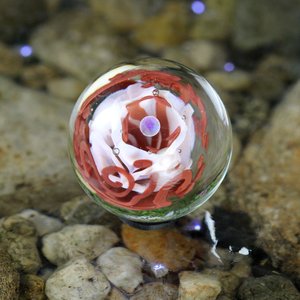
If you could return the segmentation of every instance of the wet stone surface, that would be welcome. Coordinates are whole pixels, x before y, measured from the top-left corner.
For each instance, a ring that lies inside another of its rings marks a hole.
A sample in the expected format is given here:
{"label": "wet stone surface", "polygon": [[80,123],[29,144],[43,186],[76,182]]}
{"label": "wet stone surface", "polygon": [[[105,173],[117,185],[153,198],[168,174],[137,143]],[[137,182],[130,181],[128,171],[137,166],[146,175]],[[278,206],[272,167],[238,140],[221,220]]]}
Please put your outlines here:
{"label": "wet stone surface", "polygon": [[[299,246],[300,210],[299,170],[300,160],[300,66],[299,54],[300,0],[238,0],[177,1],[145,0],[78,0],[74,1],[56,0],[7,1],[0,0],[0,265],[0,299],[7,300],[77,300],[141,300],[175,299],[258,300],[299,300],[300,274]],[[231,118],[234,137],[234,153],[228,176],[211,199],[192,213],[165,229],[144,231],[124,225],[121,221],[84,196],[71,169],[67,153],[68,120],[73,104],[86,85],[116,63],[139,56],[154,56],[167,58],[182,63],[204,75],[220,95]]]}

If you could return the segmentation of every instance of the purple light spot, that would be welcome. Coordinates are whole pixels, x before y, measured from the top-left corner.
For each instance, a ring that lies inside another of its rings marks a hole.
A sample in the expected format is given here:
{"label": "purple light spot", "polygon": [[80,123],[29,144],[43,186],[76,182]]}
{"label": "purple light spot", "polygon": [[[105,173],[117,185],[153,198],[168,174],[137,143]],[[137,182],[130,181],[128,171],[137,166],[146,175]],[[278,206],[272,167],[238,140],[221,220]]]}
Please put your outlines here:
{"label": "purple light spot", "polygon": [[24,57],[28,57],[32,55],[33,51],[32,47],[28,45],[24,45],[20,47],[19,51],[20,55]]}
{"label": "purple light spot", "polygon": [[191,10],[196,14],[203,14],[206,8],[205,4],[201,1],[197,0],[199,1],[193,1],[191,5]]}
{"label": "purple light spot", "polygon": [[151,137],[155,136],[159,131],[160,129],[160,123],[158,119],[156,117],[152,116],[147,116],[143,118],[140,123],[140,130],[144,136]]}
{"label": "purple light spot", "polygon": [[201,231],[202,227],[201,222],[199,219],[194,219],[185,226],[185,230],[190,231]]}
{"label": "purple light spot", "polygon": [[235,67],[235,66],[232,62],[228,62],[224,64],[224,71],[229,72],[230,72],[234,71]]}

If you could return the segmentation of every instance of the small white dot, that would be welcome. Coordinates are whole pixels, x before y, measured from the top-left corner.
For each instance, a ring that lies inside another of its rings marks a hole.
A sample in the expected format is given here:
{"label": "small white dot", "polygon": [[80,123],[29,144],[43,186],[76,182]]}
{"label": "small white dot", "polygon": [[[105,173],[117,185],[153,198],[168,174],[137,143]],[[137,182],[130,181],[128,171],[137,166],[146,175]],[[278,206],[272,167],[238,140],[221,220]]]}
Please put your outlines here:
{"label": "small white dot", "polygon": [[113,151],[114,155],[119,155],[120,151],[119,148],[113,148]]}

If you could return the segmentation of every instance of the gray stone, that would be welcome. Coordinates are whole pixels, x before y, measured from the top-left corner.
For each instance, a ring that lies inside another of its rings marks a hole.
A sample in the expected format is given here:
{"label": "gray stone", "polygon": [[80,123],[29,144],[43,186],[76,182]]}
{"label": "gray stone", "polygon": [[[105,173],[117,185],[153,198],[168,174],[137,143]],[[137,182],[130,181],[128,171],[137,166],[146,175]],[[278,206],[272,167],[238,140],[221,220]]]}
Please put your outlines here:
{"label": "gray stone", "polygon": [[29,65],[24,67],[22,71],[21,76],[22,83],[31,88],[36,89],[45,89],[46,86],[48,82],[49,81],[59,76],[58,71],[54,68],[48,65],[42,64],[35,64],[33,65]]}
{"label": "gray stone", "polygon": [[136,254],[123,247],[116,247],[112,248],[100,256],[97,260],[97,265],[100,265],[101,270],[113,285],[129,293],[133,293],[137,286],[143,282],[142,267],[143,264],[140,257]]}
{"label": "gray stone", "polygon": [[298,29],[300,25],[300,19],[299,0],[289,0],[291,1],[279,0],[275,1],[271,0],[259,1],[261,0],[242,0],[237,2],[236,20],[234,25],[234,44],[239,48],[243,50],[252,50],[260,47],[274,45],[281,46],[288,51],[299,51],[299,44],[300,32]]}
{"label": "gray stone", "polygon": [[63,226],[63,224],[59,219],[52,217],[50,217],[39,212],[31,209],[27,209],[18,214],[22,217],[31,221],[34,225],[39,236],[42,236],[46,234],[60,230]]}
{"label": "gray stone", "polygon": [[236,0],[225,0],[221,1],[217,0],[209,0],[205,1],[206,8],[205,13],[195,17],[190,33],[191,38],[196,39],[205,39],[222,40],[230,36],[233,24],[232,19],[233,19],[236,6]]}
{"label": "gray stone", "polygon": [[194,41],[189,41],[183,44],[181,49],[185,56],[187,56],[197,70],[204,71],[212,69],[218,69],[222,68],[225,62],[225,52],[222,46],[218,43],[213,42],[205,40],[196,40]]}
{"label": "gray stone", "polygon": [[70,77],[65,77],[63,78],[55,78],[47,82],[47,89],[49,93],[56,97],[57,97],[70,100],[73,102],[75,102],[83,90],[84,90],[85,86],[80,80]]}
{"label": "gray stone", "polygon": [[300,62],[298,59],[294,59],[290,57],[286,57],[273,54],[271,54],[263,58],[260,63],[256,67],[253,73],[253,81],[252,92],[256,95],[268,101],[272,101],[281,97],[284,92],[287,85],[292,81],[298,80],[296,79],[300,77]]}
{"label": "gray stone", "polygon": [[67,153],[67,124],[71,110],[71,105],[42,93],[23,88],[6,79],[0,77],[0,109],[1,113],[0,126],[0,215],[9,215],[29,207],[51,211],[55,210],[61,202],[79,193],[80,188],[71,169]]}
{"label": "gray stone", "polygon": [[123,32],[129,31],[135,28],[143,23],[147,17],[151,15],[156,12],[162,5],[163,1],[157,0],[125,0],[121,1],[117,0],[112,0],[108,1],[104,0],[89,0],[90,5],[92,9],[96,14],[106,18],[111,26],[118,31]]}
{"label": "gray stone", "polygon": [[265,276],[258,278],[247,278],[240,287],[238,293],[238,299],[241,300],[270,300],[268,299],[277,300],[287,299],[290,300],[300,300],[300,294],[295,287],[291,281],[284,277],[275,275],[268,275],[270,276]]}
{"label": "gray stone", "polygon": [[201,272],[201,274],[209,275],[213,278],[214,278],[220,282],[222,287],[221,294],[226,296],[230,298],[230,299],[234,299],[234,296],[236,292],[237,287],[241,284],[241,279],[231,272],[229,271],[220,270],[216,268],[214,269],[206,269]]}
{"label": "gray stone", "polygon": [[206,40],[193,40],[183,43],[179,48],[178,46],[172,47],[167,47],[163,49],[162,54],[163,58],[173,60],[183,64],[193,69],[201,71],[201,72],[213,69],[218,69],[222,68],[225,62],[225,58],[226,54],[223,48],[219,43]]}
{"label": "gray stone", "polygon": [[100,206],[96,204],[90,199],[85,195],[81,196],[77,196],[70,200],[62,204],[60,211],[60,215],[66,224],[88,224],[92,222],[100,219],[105,212]]}
{"label": "gray stone", "polygon": [[179,288],[179,298],[177,299],[184,300],[213,300],[217,298],[221,291],[221,284],[219,280],[209,275],[202,274],[197,272],[188,271],[184,271],[179,274],[180,283]]}
{"label": "gray stone", "polygon": [[96,76],[98,76],[112,66],[130,55],[131,51],[125,40],[118,37],[111,32],[103,18],[96,17],[89,11],[83,9],[79,11],[70,11],[59,14],[39,28],[34,34],[31,41],[36,55],[47,63],[54,66],[59,69],[86,82],[90,81]]}
{"label": "gray stone", "polygon": [[300,274],[300,262],[299,258],[300,248],[298,237],[300,225],[300,187],[299,183],[300,145],[300,131],[296,129],[300,127],[300,103],[299,99],[300,91],[300,80],[288,91],[281,104],[277,106],[271,118],[269,126],[256,134],[250,142],[238,164],[230,174],[232,195],[228,204],[234,210],[241,210],[249,214],[258,236],[259,245],[268,253],[272,260],[274,266],[299,278]]}
{"label": "gray stone", "polygon": [[33,0],[29,1],[17,0],[13,0],[9,1],[9,5],[6,0],[0,0],[0,39],[11,42],[19,39],[24,33],[28,33],[29,30],[38,23],[44,20],[47,14],[46,4],[44,0]]}
{"label": "gray stone", "polygon": [[52,275],[46,282],[45,292],[49,300],[63,300],[67,299],[78,300],[86,299],[93,300],[100,300],[105,299],[111,288],[109,283],[103,274],[84,258],[78,258],[61,267],[55,272]]}
{"label": "gray stone", "polygon": [[3,247],[11,257],[16,266],[17,270],[27,273],[36,273],[41,266],[41,262],[36,244],[37,240],[36,231],[34,225],[28,220],[16,215],[4,219],[1,224],[0,231],[0,247]]}
{"label": "gray stone", "polygon": [[232,273],[238,277],[243,279],[249,277],[251,274],[251,262],[250,258],[246,257],[243,257],[245,258],[238,260],[240,261],[235,262],[234,266],[232,267],[231,272]]}
{"label": "gray stone", "polygon": [[16,76],[20,74],[22,69],[22,66],[23,62],[20,56],[17,52],[16,50],[10,48],[4,44],[0,42],[0,55],[1,59],[0,68],[0,73],[1,75],[12,76]]}
{"label": "gray stone", "polygon": [[145,20],[133,33],[133,41],[139,46],[148,50],[153,51],[159,51],[168,46],[178,45],[186,39],[188,30],[189,22],[188,6],[183,3],[172,1],[166,3],[163,9],[157,14]]}
{"label": "gray stone", "polygon": [[146,284],[132,296],[131,295],[130,300],[138,300],[142,299],[149,300],[155,300],[159,299],[170,300],[176,300],[178,295],[178,291],[176,286],[168,283],[157,282],[153,282],[153,283]]}
{"label": "gray stone", "polygon": [[[7,299],[12,300],[16,300],[20,297],[18,297],[19,291],[19,273],[17,272],[15,267],[9,255],[4,248],[0,246],[0,299],[6,300]],[[1,237],[1,233],[0,231],[0,235]]]}
{"label": "gray stone", "polygon": [[74,258],[82,256],[92,260],[112,247],[116,243],[118,242],[118,238],[114,232],[104,226],[96,225],[70,225],[65,227],[59,232],[52,233],[43,237],[43,246],[42,251],[46,258],[54,264],[59,265],[65,263]]}
{"label": "gray stone", "polygon": [[224,90],[227,91],[243,91],[248,90],[251,88],[252,80],[251,75],[248,73],[244,71],[240,70],[235,70],[237,71],[230,72],[220,71],[216,71],[210,72],[206,74],[206,78],[212,85],[218,89]]}

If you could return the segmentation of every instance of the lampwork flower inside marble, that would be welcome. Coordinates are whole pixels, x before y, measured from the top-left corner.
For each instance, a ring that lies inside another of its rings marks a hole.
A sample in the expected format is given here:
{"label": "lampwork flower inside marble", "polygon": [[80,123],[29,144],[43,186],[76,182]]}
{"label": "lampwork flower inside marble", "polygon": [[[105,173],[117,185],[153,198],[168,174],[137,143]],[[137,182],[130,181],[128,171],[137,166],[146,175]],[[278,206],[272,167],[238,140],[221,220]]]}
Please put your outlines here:
{"label": "lampwork flower inside marble", "polygon": [[205,79],[186,67],[170,61],[155,59],[146,59],[123,64],[102,75],[86,88],[79,98],[73,110],[70,122],[70,154],[75,171],[84,190],[98,203],[114,214],[133,221],[144,222],[162,222],[178,218],[194,210],[208,199],[216,190],[225,176],[231,156],[231,126],[225,109],[219,97]]}

